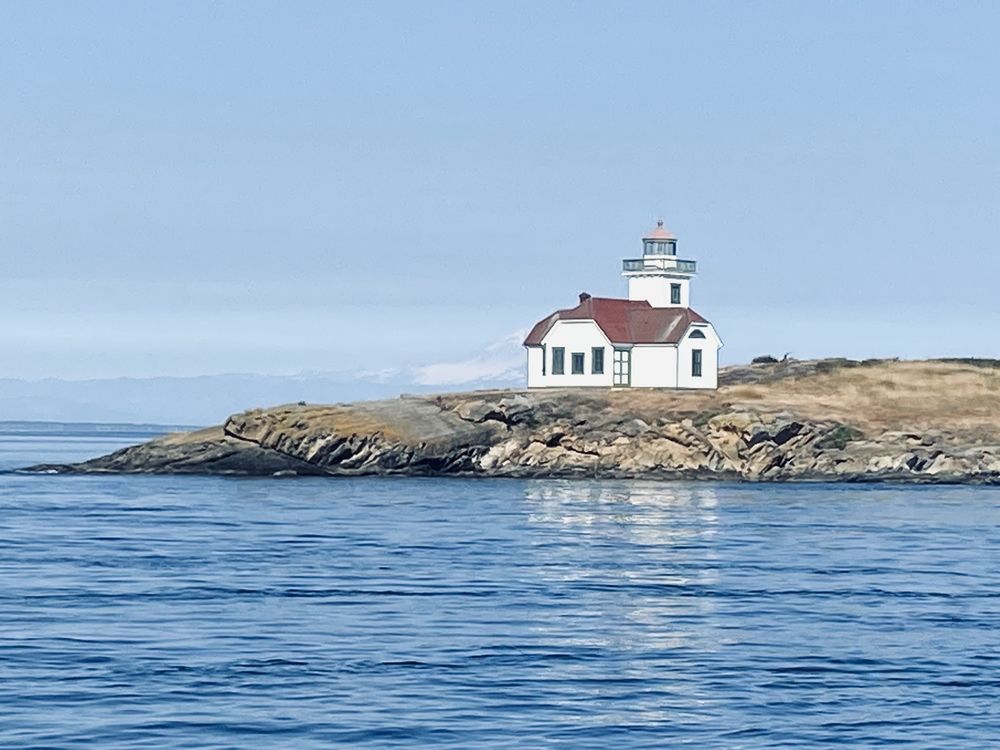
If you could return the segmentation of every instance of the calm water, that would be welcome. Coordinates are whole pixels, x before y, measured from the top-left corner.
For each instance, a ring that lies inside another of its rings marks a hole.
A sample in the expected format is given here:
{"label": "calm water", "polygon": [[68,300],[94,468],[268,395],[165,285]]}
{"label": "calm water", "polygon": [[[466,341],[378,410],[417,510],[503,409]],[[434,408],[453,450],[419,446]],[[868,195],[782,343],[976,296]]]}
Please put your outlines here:
{"label": "calm water", "polygon": [[[1000,738],[1000,489],[809,487],[607,482],[415,480],[242,480],[154,477],[74,477],[1,475],[0,480],[0,747],[64,748],[565,747],[827,748],[844,747],[988,748]],[[93,455],[118,446],[112,441],[0,438],[0,467]]]}

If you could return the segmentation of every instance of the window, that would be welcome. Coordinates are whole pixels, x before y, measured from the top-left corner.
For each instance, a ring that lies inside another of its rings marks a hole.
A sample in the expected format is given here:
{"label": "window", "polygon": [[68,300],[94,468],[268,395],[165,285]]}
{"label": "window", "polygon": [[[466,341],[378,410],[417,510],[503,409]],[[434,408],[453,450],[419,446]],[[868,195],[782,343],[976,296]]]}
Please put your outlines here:
{"label": "window", "polygon": [[585,366],[585,359],[583,353],[573,353],[571,363],[571,372],[573,375],[584,374]]}
{"label": "window", "polygon": [[705,335],[703,331],[696,329],[688,336],[692,339],[698,338],[696,339],[706,339]]}
{"label": "window", "polygon": [[603,347],[596,347],[592,349],[592,374],[604,374],[604,357],[605,351]]}
{"label": "window", "polygon": [[564,367],[565,349],[562,347],[552,347],[552,375],[564,375]]}
{"label": "window", "polygon": [[681,304],[681,284],[670,284],[670,298],[671,304],[677,305]]}
{"label": "window", "polygon": [[692,352],[692,377],[702,377],[702,350],[698,349],[694,349]]}
{"label": "window", "polygon": [[547,347],[543,344],[541,348],[542,350],[542,376],[546,376]]}

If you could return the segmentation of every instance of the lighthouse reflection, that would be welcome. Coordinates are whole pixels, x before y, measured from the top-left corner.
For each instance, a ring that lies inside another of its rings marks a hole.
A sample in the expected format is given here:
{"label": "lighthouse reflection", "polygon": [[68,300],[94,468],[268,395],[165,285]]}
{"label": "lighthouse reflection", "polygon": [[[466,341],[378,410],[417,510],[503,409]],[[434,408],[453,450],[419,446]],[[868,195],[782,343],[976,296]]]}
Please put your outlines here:
{"label": "lighthouse reflection", "polygon": [[635,481],[550,481],[527,482],[524,492],[526,519],[532,530],[534,574],[549,587],[558,600],[569,599],[573,604],[564,611],[557,601],[552,605],[559,615],[537,624],[538,634],[557,635],[581,646],[642,651],[649,657],[669,660],[668,653],[682,645],[714,652],[723,639],[717,628],[715,589],[721,570],[715,542],[719,529],[716,488],[706,484]]}
{"label": "lighthouse reflection", "polygon": [[714,487],[708,484],[675,483],[625,480],[592,482],[568,480],[562,481],[540,480],[527,483],[524,496],[529,503],[529,517],[534,523],[567,525],[593,529],[594,533],[626,534],[661,544],[672,544],[686,539],[715,535],[718,518],[716,513],[717,499]]}

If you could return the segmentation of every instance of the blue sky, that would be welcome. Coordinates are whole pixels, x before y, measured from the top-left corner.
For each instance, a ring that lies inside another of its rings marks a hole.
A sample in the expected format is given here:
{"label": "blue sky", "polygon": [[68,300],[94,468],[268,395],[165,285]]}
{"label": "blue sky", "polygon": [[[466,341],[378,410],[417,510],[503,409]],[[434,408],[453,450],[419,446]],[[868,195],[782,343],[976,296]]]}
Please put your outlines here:
{"label": "blue sky", "polygon": [[717,324],[729,363],[767,352],[800,356],[997,356],[1000,208],[1000,4],[967,2],[571,3],[35,2],[0,6],[0,378],[147,376],[231,372],[284,373],[456,363],[453,370],[504,367],[497,345],[578,294],[623,295],[620,264],[659,215],[679,235],[682,254],[700,261],[691,304]]}

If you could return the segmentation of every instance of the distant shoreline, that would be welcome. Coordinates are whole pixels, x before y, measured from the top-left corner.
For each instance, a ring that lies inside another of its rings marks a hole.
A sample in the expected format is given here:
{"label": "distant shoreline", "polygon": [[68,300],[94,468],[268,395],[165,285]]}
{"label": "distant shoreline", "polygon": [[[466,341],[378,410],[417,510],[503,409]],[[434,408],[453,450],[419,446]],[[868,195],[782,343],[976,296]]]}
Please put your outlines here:
{"label": "distant shoreline", "polygon": [[76,422],[33,420],[0,420],[0,435],[5,436],[45,437],[56,436],[129,437],[150,438],[178,432],[189,432],[201,428],[193,425],[170,425],[150,423],[110,422]]}

